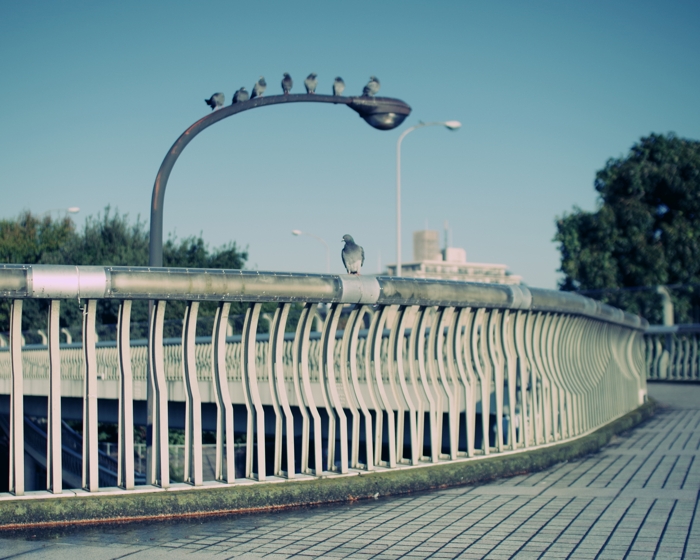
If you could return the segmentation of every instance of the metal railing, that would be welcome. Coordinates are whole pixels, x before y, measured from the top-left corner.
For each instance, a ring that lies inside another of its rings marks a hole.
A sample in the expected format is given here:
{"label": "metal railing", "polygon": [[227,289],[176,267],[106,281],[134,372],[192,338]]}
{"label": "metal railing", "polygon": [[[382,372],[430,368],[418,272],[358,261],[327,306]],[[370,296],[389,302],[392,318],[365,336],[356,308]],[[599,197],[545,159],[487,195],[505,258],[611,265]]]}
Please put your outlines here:
{"label": "metal railing", "polygon": [[700,355],[699,348],[700,324],[682,324],[678,325],[664,326],[658,325],[650,326],[645,333],[645,352],[648,375],[648,379],[652,380],[675,381],[700,381]]}
{"label": "metal railing", "polygon": [[[83,303],[83,488],[92,493],[98,490],[97,394],[99,385],[95,321],[97,302],[106,298],[120,301],[116,357],[119,391],[118,486],[129,492],[134,486],[133,399],[133,361],[129,327],[132,301],[153,300],[147,354],[152,413],[152,453],[147,481],[155,487],[169,487],[168,402],[163,324],[167,301],[185,300],[180,377],[186,403],[184,481],[194,486],[202,485],[201,387],[210,387],[217,405],[215,479],[223,484],[236,484],[236,453],[243,478],[263,481],[273,477],[296,478],[430,464],[535,448],[579,437],[640,406],[647,394],[642,319],[579,295],[525,287],[400,278],[262,273],[250,271],[6,265],[0,267],[0,296],[11,300],[9,353],[11,366],[10,422],[10,494],[24,493],[22,301],[30,297],[50,300],[47,324],[49,371],[47,437],[47,485],[50,492],[61,492],[61,433],[60,426],[61,358],[58,317],[61,300],[77,298]],[[210,373],[198,371],[195,332],[200,301],[218,301],[212,332]],[[226,335],[231,302],[248,302],[235,368],[228,369]],[[277,303],[266,341],[258,341],[257,328],[263,302]],[[234,442],[233,404],[246,408],[243,435],[245,454]],[[329,305],[318,343],[312,343],[311,329],[319,302]],[[292,338],[284,343],[289,312],[294,304],[302,307]],[[338,325],[345,308],[351,310],[341,331]],[[367,330],[364,317],[371,316]]]}

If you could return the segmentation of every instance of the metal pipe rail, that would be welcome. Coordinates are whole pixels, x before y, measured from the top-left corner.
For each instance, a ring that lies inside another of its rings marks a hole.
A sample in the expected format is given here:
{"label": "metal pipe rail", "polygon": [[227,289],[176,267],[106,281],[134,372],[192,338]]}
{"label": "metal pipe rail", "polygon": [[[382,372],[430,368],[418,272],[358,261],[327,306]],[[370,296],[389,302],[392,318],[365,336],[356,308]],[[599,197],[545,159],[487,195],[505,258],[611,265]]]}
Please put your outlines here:
{"label": "metal pipe rail", "polygon": [[[245,478],[256,480],[318,476],[462,460],[497,453],[529,449],[579,437],[641,405],[647,395],[643,337],[646,321],[580,295],[525,287],[400,278],[264,273],[245,271],[110,267],[0,265],[0,296],[11,300],[9,349],[12,374],[10,402],[10,496],[24,493],[23,368],[21,341],[22,300],[29,298],[49,299],[48,344],[50,379],[47,433],[47,485],[50,492],[61,493],[60,414],[61,383],[58,315],[61,299],[83,300],[83,489],[98,491],[96,306],[99,299],[120,300],[116,358],[119,372],[119,438],[118,485],[126,491],[134,488],[132,353],[129,335],[131,302],[138,299],[153,300],[148,341],[148,382],[154,395],[153,454],[148,483],[163,488],[169,487],[167,388],[164,361],[163,321],[167,301],[186,300],[181,349],[182,377],[186,406],[184,481],[194,486],[202,486],[201,374],[197,370],[195,328],[200,301],[218,301],[212,334],[210,382],[217,404],[216,480],[223,484],[235,484],[233,403],[242,403],[246,410]],[[238,356],[240,383],[232,382],[227,367],[225,340],[231,302],[248,302]],[[263,302],[278,303],[270,325],[266,360],[258,361],[257,327]],[[295,302],[302,306],[291,347],[291,370],[284,367],[285,334],[290,308]],[[311,328],[318,303],[329,304],[318,345],[311,345]],[[341,336],[337,335],[344,306],[352,306]],[[372,316],[363,345],[360,338],[365,316]],[[274,424],[274,435],[265,435],[266,412]]]}
{"label": "metal pipe rail", "polygon": [[652,380],[675,381],[700,381],[700,354],[699,350],[700,324],[681,324],[668,326],[658,325],[649,326],[644,335],[648,379]]}

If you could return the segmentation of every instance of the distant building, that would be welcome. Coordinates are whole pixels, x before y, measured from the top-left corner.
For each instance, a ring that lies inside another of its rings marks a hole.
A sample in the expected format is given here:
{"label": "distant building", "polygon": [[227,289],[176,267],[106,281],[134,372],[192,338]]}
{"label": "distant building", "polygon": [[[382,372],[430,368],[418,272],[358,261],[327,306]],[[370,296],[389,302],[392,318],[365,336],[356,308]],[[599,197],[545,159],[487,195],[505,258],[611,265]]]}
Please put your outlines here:
{"label": "distant building", "polygon": [[[510,274],[507,270],[507,265],[503,264],[477,263],[467,262],[465,249],[450,247],[440,250],[439,243],[439,232],[432,230],[425,230],[413,232],[413,262],[402,263],[402,276],[407,277],[452,280],[471,282],[506,284],[521,284],[522,276]],[[396,276],[396,264],[387,265],[388,276]]]}

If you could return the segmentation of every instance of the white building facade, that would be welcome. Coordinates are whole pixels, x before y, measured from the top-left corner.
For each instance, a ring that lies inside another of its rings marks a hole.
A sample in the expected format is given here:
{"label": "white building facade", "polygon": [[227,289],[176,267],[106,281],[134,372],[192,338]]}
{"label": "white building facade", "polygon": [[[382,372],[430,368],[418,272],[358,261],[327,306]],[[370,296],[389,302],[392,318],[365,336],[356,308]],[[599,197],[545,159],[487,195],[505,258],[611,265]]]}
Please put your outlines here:
{"label": "white building facade", "polygon": [[[414,231],[413,238],[413,261],[401,264],[402,276],[409,277],[464,281],[469,282],[489,283],[517,285],[522,283],[522,276],[509,274],[507,265],[503,264],[480,263],[468,262],[466,256],[466,251],[461,248],[447,247],[441,251],[439,245],[439,232],[432,230]],[[388,276],[396,276],[396,264],[387,265]]]}

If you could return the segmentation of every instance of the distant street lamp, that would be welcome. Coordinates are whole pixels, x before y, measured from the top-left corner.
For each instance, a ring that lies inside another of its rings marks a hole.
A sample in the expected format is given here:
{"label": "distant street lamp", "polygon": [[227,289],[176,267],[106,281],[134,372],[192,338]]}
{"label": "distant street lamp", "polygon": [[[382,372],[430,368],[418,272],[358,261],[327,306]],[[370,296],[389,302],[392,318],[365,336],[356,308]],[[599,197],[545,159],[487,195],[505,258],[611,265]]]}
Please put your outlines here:
{"label": "distant street lamp", "polygon": [[69,214],[75,214],[79,212],[80,208],[76,206],[72,206],[74,207],[63,208],[51,209],[46,211],[41,215],[45,215],[49,214],[49,215],[54,212],[59,212]]}
{"label": "distant street lamp", "polygon": [[193,124],[178,138],[166,155],[161,165],[155,181],[152,196],[149,247],[149,266],[162,266],[163,233],[163,210],[165,191],[169,176],[175,163],[184,149],[195,136],[213,124],[242,111],[270,105],[299,102],[329,103],[346,105],[355,111],[371,126],[380,130],[391,130],[400,125],[411,112],[411,107],[399,99],[365,96],[353,97],[313,94],[290,94],[284,95],[258,97],[242,102],[229,105],[214,111]]}
{"label": "distant street lamp", "polygon": [[397,189],[396,194],[397,216],[397,246],[396,277],[402,276],[401,265],[401,174],[401,144],[406,135],[419,128],[430,126],[443,126],[452,131],[456,131],[462,126],[459,121],[451,120],[453,121],[420,123],[405,130],[398,139],[397,144]]}
{"label": "distant street lamp", "polygon": [[330,275],[330,253],[329,246],[325,240],[318,236],[296,229],[291,232],[294,236],[298,236],[305,235],[313,238],[325,245],[326,253],[326,273]]}

